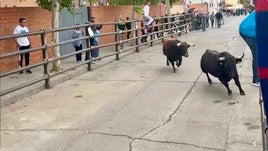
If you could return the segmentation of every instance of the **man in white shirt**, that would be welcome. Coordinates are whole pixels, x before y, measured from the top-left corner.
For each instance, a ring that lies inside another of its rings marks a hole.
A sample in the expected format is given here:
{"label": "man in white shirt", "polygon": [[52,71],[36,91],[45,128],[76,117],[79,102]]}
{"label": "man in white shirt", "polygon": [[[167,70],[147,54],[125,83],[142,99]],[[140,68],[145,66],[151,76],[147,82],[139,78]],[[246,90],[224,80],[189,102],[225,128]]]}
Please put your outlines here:
{"label": "man in white shirt", "polygon": [[[19,50],[23,50],[31,48],[31,44],[27,36],[23,36],[25,37],[19,37],[15,39],[14,38],[14,42],[16,43],[16,48]],[[29,32],[29,30],[26,26],[26,19],[24,18],[19,18],[19,25],[16,26],[13,32],[13,34],[25,34]],[[21,54],[19,57],[19,62],[18,60],[19,66],[20,67],[22,67],[23,61],[23,55],[25,58],[25,66],[28,66],[30,62],[29,59],[30,55],[29,51],[28,53]],[[27,73],[31,73],[33,72],[29,69],[27,69],[26,71]],[[24,72],[22,71],[19,73],[21,74]]]}
{"label": "man in white shirt", "polygon": [[143,24],[144,32],[147,33],[147,29],[146,28],[153,22],[153,18],[149,16],[150,6],[149,8],[150,2],[149,0],[148,0],[146,5],[144,6],[143,11],[142,20],[143,18]]}

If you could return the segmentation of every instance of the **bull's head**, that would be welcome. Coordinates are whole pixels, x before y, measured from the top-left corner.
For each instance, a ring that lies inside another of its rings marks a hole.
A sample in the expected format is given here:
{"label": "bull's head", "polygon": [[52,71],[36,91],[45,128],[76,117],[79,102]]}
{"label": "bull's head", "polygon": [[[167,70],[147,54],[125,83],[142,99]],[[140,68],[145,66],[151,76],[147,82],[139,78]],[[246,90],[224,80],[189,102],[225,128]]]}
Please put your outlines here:
{"label": "bull's head", "polygon": [[[235,57],[235,60],[236,64],[241,63],[244,56],[244,52],[242,55],[243,56],[237,57]],[[220,65],[223,65],[223,61],[227,58],[225,57],[220,57],[219,60]]]}
{"label": "bull's head", "polygon": [[182,54],[184,57],[188,57],[189,56],[188,52],[188,48],[192,46],[196,46],[193,44],[184,42],[181,42],[177,43],[177,45],[180,49],[181,47],[182,53]]}
{"label": "bull's head", "polygon": [[221,68],[220,68],[223,73],[227,76],[228,76],[228,79],[231,79],[237,76],[237,73],[236,64],[242,62],[242,58],[244,57],[244,53],[241,57],[235,57],[230,54],[226,52],[224,52],[220,54],[225,54],[221,56],[223,57],[219,57],[218,61]]}

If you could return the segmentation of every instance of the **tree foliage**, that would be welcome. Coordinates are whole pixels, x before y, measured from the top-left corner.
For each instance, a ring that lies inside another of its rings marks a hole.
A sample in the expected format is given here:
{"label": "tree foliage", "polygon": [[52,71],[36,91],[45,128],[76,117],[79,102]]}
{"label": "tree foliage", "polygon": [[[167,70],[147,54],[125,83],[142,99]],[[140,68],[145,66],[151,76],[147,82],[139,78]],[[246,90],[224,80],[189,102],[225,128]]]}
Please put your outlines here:
{"label": "tree foliage", "polygon": [[[73,0],[55,0],[59,3],[60,7],[60,10],[65,9],[66,9],[71,12],[72,12],[73,2]],[[51,11],[52,9],[52,1],[54,0],[36,0],[37,5],[44,9]]]}

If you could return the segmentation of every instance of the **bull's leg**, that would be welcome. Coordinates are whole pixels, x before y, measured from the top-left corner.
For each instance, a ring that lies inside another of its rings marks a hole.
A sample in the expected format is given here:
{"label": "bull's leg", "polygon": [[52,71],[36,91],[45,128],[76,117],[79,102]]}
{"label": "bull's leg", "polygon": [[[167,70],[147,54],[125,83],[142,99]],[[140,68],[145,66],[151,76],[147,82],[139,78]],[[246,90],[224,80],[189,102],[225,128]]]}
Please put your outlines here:
{"label": "bull's leg", "polygon": [[219,79],[223,85],[227,88],[228,95],[231,96],[232,94],[232,92],[230,88],[229,87],[228,81],[227,83],[226,80],[220,79],[219,77]]}
{"label": "bull's leg", "polygon": [[180,66],[182,62],[182,58],[179,58],[176,62],[177,67],[179,67]]}
{"label": "bull's leg", "polygon": [[178,68],[181,64],[181,61],[177,60],[176,63],[176,64]]}
{"label": "bull's leg", "polygon": [[176,70],[174,65],[174,61],[170,60],[169,61],[171,64],[173,68],[173,71],[175,74]]}
{"label": "bull's leg", "polygon": [[239,89],[240,93],[240,95],[245,95],[245,93],[243,89],[241,87],[240,80],[239,82],[239,77],[237,76],[238,77],[234,78],[235,83]]}
{"label": "bull's leg", "polygon": [[206,74],[208,81],[209,85],[212,85],[212,81],[211,78],[210,78],[208,73],[206,73]]}
{"label": "bull's leg", "polygon": [[176,71],[173,60],[171,63],[173,68],[173,72],[175,73]]}
{"label": "bull's leg", "polygon": [[168,67],[169,66],[169,62],[167,57],[166,63]]}

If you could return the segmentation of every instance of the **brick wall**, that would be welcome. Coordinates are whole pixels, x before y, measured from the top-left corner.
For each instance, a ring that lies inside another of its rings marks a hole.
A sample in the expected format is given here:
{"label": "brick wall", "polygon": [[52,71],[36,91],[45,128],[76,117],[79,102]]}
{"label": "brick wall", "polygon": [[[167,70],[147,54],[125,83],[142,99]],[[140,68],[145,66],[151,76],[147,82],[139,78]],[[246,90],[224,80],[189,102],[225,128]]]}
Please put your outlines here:
{"label": "brick wall", "polygon": [[[10,8],[0,8],[0,33],[1,37],[4,36],[13,34],[13,29],[17,26],[19,22],[18,20],[21,16],[27,20],[27,26],[31,32],[35,31],[39,31],[40,29],[44,29],[51,28],[51,13],[47,11],[37,7],[12,7]],[[4,72],[9,71],[18,67],[18,58],[19,57],[15,56],[11,58],[1,59],[0,62],[0,73]],[[0,54],[16,51],[16,46],[13,40],[1,40],[0,43]],[[41,51],[37,51],[32,53],[31,52],[30,61],[31,64],[36,63],[42,61],[42,53]],[[29,38],[31,42],[33,47],[41,46],[40,41],[40,36],[31,36]],[[51,41],[51,35],[47,35],[47,42]],[[51,56],[51,52],[49,52],[50,57]]]}

